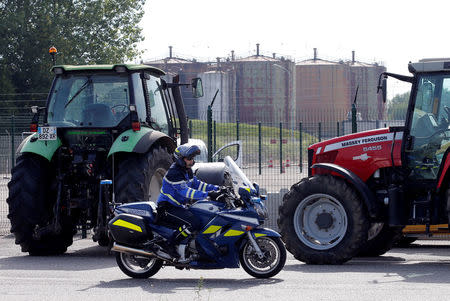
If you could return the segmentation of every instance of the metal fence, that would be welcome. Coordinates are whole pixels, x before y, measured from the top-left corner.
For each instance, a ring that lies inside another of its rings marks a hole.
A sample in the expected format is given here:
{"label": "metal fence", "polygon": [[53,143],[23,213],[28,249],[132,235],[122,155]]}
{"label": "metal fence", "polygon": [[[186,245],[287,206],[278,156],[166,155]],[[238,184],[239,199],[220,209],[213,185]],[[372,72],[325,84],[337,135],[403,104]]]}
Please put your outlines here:
{"label": "metal fence", "polygon": [[[278,215],[278,208],[284,194],[292,185],[307,175],[307,148],[311,144],[337,136],[352,133],[352,120],[313,120],[285,123],[287,122],[219,122],[220,111],[214,113],[208,130],[207,112],[201,112],[198,119],[189,121],[190,137],[200,139],[209,143],[211,152],[214,152],[227,143],[237,140],[242,142],[242,168],[250,180],[259,184],[263,192],[267,194],[268,198],[266,202],[270,215],[267,226],[276,229],[276,219]],[[5,115],[6,108],[0,110],[0,166],[0,235],[9,234],[9,221],[6,216],[8,212],[6,201],[8,194],[7,184],[10,179],[10,173],[15,157],[15,150],[26,135],[31,118],[31,112],[24,109],[15,110],[13,115]],[[403,125],[404,121],[400,120],[384,120],[364,121],[358,120],[357,125],[357,131],[363,131],[388,126]],[[212,133],[209,137],[208,132]]]}

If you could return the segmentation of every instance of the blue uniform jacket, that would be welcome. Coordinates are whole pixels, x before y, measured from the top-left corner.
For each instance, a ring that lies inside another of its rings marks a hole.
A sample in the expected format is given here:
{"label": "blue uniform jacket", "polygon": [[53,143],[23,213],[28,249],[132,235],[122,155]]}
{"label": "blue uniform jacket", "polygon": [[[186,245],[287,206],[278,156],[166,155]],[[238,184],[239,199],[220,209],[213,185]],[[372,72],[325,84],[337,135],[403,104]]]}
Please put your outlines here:
{"label": "blue uniform jacket", "polygon": [[173,163],[163,179],[161,192],[157,200],[158,204],[162,202],[168,202],[175,206],[184,207],[185,204],[192,200],[197,200],[206,198],[208,194],[207,192],[213,190],[217,190],[220,188],[215,185],[205,183],[199,180],[193,175],[192,170],[182,167],[175,163]]}

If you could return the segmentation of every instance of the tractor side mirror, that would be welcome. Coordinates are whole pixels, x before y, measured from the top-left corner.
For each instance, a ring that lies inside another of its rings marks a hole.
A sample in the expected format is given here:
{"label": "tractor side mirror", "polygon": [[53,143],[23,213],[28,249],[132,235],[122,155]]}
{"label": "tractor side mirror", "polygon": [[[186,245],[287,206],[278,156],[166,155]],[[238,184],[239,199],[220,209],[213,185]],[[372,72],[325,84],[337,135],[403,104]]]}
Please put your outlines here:
{"label": "tractor side mirror", "polygon": [[387,78],[384,78],[382,81],[382,92],[383,102],[385,103],[387,99]]}
{"label": "tractor side mirror", "polygon": [[195,98],[199,98],[203,96],[204,94],[203,89],[202,82],[201,78],[193,78],[191,83],[192,87],[192,91],[194,99]]}
{"label": "tractor side mirror", "polygon": [[379,80],[377,88],[377,93],[379,93],[381,89],[382,95],[382,99],[384,103],[386,102],[387,98],[387,75],[383,74],[381,74]]}

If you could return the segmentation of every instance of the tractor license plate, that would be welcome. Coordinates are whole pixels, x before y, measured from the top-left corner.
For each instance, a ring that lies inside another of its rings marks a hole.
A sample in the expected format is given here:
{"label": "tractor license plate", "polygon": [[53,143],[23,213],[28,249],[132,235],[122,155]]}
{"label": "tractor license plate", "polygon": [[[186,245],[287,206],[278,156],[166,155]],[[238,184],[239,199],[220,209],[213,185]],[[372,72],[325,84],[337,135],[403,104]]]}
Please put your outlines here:
{"label": "tractor license plate", "polygon": [[57,138],[57,134],[56,127],[38,127],[38,139],[41,140],[56,140]]}

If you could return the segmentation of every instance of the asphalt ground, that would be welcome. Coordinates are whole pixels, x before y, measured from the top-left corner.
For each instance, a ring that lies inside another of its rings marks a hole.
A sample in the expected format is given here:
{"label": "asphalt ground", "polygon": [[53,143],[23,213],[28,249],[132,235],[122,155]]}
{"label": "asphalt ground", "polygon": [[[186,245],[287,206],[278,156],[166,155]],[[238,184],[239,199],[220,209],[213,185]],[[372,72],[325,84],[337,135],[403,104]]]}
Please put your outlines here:
{"label": "asphalt ground", "polygon": [[0,300],[160,300],[303,300],[446,300],[450,294],[450,241],[420,241],[409,248],[394,249],[382,256],[374,258],[356,258],[342,265],[336,266],[327,265],[321,266],[307,265],[296,260],[289,254],[285,269],[272,279],[256,279],[250,276],[242,269],[210,270],[178,270],[172,267],[165,268],[149,279],[131,279],[121,272],[117,266],[113,255],[107,253],[106,248],[100,247],[89,239],[76,239],[66,254],[59,256],[33,257],[21,252],[11,235],[0,238]]}

